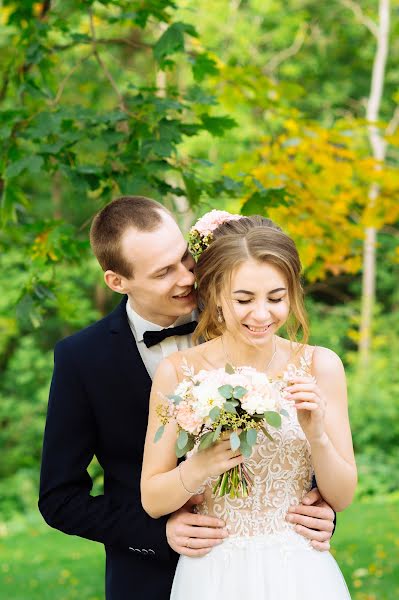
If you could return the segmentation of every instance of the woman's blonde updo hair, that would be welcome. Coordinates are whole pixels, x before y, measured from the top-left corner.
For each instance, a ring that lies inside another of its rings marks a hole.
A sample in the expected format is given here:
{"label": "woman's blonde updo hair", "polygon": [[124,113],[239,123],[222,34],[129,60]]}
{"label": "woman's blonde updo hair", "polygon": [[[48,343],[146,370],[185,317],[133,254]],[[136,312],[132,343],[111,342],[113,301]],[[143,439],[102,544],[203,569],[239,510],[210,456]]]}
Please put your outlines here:
{"label": "woman's blonde updo hair", "polygon": [[195,272],[197,283],[198,305],[201,312],[194,336],[195,342],[201,338],[206,341],[219,336],[224,332],[225,324],[218,321],[218,298],[228,287],[234,270],[246,261],[252,259],[256,261],[268,263],[278,269],[287,282],[290,313],[286,326],[287,332],[291,341],[297,341],[297,334],[300,328],[302,332],[301,343],[306,344],[309,330],[303,299],[303,291],[301,283],[301,262],[294,241],[288,236],[270,219],[255,215],[225,222],[213,231],[213,240],[200,257],[195,268]]}

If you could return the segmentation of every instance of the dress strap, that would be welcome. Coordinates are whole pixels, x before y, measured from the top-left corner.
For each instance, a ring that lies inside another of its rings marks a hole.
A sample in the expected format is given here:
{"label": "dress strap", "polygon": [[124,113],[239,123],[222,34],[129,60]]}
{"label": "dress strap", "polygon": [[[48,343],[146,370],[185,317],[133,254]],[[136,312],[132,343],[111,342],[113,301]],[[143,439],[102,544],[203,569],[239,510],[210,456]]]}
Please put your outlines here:
{"label": "dress strap", "polygon": [[316,348],[316,346],[306,346],[302,355],[300,358],[300,366],[303,371],[310,375],[312,374],[312,369],[314,352]]}

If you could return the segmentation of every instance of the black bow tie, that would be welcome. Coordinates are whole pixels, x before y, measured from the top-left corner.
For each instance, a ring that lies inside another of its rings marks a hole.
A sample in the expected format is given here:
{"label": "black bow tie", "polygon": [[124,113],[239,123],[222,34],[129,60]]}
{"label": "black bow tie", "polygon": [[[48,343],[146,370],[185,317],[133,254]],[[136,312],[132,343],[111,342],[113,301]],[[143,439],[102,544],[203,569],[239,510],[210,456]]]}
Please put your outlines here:
{"label": "black bow tie", "polygon": [[143,336],[143,340],[147,348],[148,348],[159,343],[165,339],[171,336],[178,336],[191,334],[195,329],[197,325],[197,321],[193,321],[184,324],[169,328],[163,329],[159,331],[148,331],[144,332]]}

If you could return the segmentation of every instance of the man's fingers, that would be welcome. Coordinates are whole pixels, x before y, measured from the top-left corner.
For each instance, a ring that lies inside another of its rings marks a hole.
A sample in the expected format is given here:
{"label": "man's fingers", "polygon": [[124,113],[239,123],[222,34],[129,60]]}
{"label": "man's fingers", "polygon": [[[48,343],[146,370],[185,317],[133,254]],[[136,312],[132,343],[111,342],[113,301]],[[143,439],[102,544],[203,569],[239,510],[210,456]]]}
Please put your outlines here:
{"label": "man's fingers", "polygon": [[178,547],[176,548],[176,552],[185,556],[192,557],[199,557],[204,556],[210,553],[212,549],[213,548],[197,549],[192,549],[182,546],[183,547]]}
{"label": "man's fingers", "polygon": [[211,548],[220,544],[224,541],[220,539],[212,539],[190,538],[185,538],[184,542],[181,543],[187,548],[187,542],[188,544],[188,549],[204,549]]}
{"label": "man's fingers", "polygon": [[332,509],[328,506],[309,506],[299,505],[295,507],[291,507],[288,514],[293,515],[301,514],[307,516],[318,519],[333,521],[334,517],[334,513]]}
{"label": "man's fingers", "polygon": [[311,540],[311,545],[317,550],[322,551],[326,551],[330,550],[330,545],[329,541],[323,542],[321,542],[313,540],[312,542]]}
{"label": "man's fingers", "polygon": [[193,513],[186,513],[184,516],[184,524],[188,525],[192,525],[198,527],[203,527],[220,528],[225,526],[225,522],[215,517]]}
{"label": "man's fingers", "polygon": [[221,539],[228,537],[228,532],[223,528],[212,528],[202,527],[188,526],[188,525],[181,528],[179,532],[179,538],[186,538],[199,539],[203,540],[208,539],[216,540]]}
{"label": "man's fingers", "polygon": [[298,524],[308,528],[328,532],[332,532],[334,528],[333,521],[317,518],[315,518],[303,515],[295,514],[297,515],[289,514],[287,520],[291,523]]}
{"label": "man's fingers", "polygon": [[295,525],[295,531],[307,539],[316,541],[320,542],[324,542],[328,541],[331,537],[331,533],[322,531],[315,531],[307,528],[300,525]]}
{"label": "man's fingers", "polygon": [[315,487],[307,493],[304,497],[302,501],[303,504],[307,505],[311,505],[322,500],[321,494],[320,493],[317,487]]}

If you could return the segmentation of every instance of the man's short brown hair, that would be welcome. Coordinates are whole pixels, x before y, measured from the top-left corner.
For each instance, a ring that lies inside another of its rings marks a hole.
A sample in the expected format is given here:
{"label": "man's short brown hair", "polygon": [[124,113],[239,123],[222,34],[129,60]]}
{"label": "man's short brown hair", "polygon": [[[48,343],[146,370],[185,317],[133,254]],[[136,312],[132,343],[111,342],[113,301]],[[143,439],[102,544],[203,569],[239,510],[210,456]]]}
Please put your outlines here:
{"label": "man's short brown hair", "polygon": [[162,222],[162,212],[170,214],[165,207],[156,201],[142,196],[122,196],[112,201],[96,214],[93,220],[90,231],[90,241],[93,252],[104,271],[111,270],[127,278],[133,277],[132,265],[122,253],[121,242],[123,235],[128,228],[132,227],[140,231],[150,232],[158,228]]}

